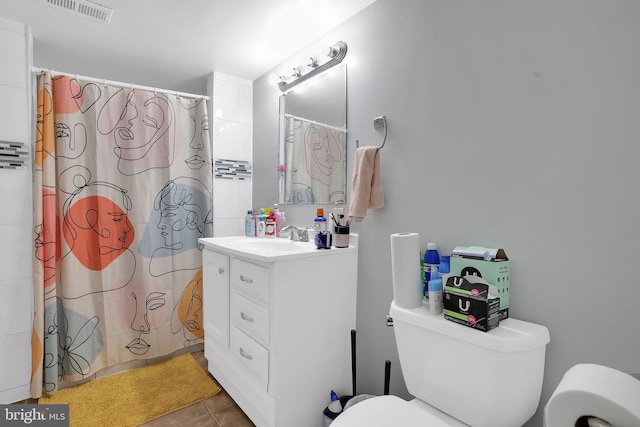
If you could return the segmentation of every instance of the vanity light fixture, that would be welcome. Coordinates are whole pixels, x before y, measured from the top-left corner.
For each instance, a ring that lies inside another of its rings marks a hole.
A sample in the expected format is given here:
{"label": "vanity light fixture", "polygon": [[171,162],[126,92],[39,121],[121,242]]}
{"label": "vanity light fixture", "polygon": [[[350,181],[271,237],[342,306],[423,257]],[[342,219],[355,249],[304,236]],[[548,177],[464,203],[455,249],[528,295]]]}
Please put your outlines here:
{"label": "vanity light fixture", "polygon": [[310,57],[311,61],[308,65],[295,67],[293,69],[293,73],[288,76],[281,76],[278,85],[281,91],[285,92],[294,86],[342,62],[347,52],[347,46],[345,42],[341,41],[329,47],[329,51],[326,57],[329,58],[322,62],[316,57]]}

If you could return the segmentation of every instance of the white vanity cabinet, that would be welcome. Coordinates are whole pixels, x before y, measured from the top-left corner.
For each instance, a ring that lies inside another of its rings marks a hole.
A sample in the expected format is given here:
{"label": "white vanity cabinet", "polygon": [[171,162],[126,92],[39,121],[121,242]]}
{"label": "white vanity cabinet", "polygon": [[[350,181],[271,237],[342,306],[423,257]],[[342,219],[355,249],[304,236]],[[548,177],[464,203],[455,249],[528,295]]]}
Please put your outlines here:
{"label": "white vanity cabinet", "polygon": [[208,361],[209,371],[258,427],[313,427],[322,425],[322,411],[329,403],[331,389],[342,395],[352,394],[350,330],[355,329],[356,315],[357,263],[357,246],[317,250],[307,243],[312,250],[291,250],[286,242],[277,239],[284,249],[267,250],[270,243],[266,242],[265,249],[243,249],[243,243],[264,239],[240,237],[200,238],[203,246],[205,356]]}

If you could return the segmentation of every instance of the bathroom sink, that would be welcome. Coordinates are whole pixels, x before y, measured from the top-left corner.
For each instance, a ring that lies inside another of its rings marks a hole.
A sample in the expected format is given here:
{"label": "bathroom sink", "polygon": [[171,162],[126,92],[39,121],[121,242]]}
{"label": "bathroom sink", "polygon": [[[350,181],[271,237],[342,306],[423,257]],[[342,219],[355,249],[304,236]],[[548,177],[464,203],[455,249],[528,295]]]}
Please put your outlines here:
{"label": "bathroom sink", "polygon": [[239,249],[252,251],[263,252],[266,254],[275,252],[282,253],[299,252],[303,251],[316,250],[315,246],[310,242],[300,242],[287,239],[277,238],[246,238],[238,241],[237,246]]}
{"label": "bathroom sink", "polygon": [[357,251],[357,235],[351,235],[350,243],[348,248],[317,249],[311,235],[311,241],[307,242],[301,242],[283,238],[263,238],[239,236],[206,238],[200,238],[199,241],[203,246],[211,248],[215,250],[223,250],[231,254],[240,255],[255,259],[259,261],[270,261],[291,259],[314,256],[324,256],[333,254],[340,251],[344,252]]}
{"label": "bathroom sink", "polygon": [[200,243],[205,246],[218,251],[223,250],[228,253],[234,255],[239,255],[254,259],[258,261],[270,261],[330,255],[340,251],[344,252],[357,251],[357,244],[356,235],[352,235],[350,244],[348,248],[317,249],[311,236],[312,241],[306,242],[293,241],[289,239],[281,238],[263,238],[239,236],[206,238],[199,239]]}

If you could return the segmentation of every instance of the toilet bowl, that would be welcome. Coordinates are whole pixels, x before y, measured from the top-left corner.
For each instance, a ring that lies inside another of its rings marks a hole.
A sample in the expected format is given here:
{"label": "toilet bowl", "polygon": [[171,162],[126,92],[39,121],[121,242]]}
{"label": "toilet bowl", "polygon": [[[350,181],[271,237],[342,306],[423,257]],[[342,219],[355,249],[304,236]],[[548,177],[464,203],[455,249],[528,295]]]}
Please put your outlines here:
{"label": "toilet bowl", "polygon": [[499,327],[485,333],[445,320],[443,316],[430,314],[427,305],[413,309],[400,308],[392,301],[389,314],[392,318],[400,362],[407,390],[415,399],[409,401],[393,396],[381,396],[365,400],[350,407],[333,421],[331,427],[387,427],[391,426],[414,427],[464,427],[511,427],[523,425],[537,410],[541,393],[546,345],[549,341],[548,329],[542,326],[513,319],[502,320]]}
{"label": "toilet bowl", "polygon": [[371,398],[352,406],[333,421],[330,427],[394,427],[398,426],[407,427],[468,427],[468,426],[417,399],[407,401],[395,396],[388,395]]}

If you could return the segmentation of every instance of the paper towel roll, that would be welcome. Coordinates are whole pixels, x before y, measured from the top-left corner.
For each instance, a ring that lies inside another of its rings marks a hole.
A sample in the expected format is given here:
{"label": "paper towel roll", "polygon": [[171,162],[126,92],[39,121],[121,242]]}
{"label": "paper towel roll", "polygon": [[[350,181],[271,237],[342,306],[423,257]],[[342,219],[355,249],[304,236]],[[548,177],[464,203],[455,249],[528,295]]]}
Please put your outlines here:
{"label": "paper towel roll", "polygon": [[393,283],[394,299],[397,306],[402,308],[409,309],[422,307],[423,285],[421,281],[419,235],[418,233],[397,233],[390,236],[391,244],[392,277]]}
{"label": "paper towel roll", "polygon": [[576,421],[585,416],[591,416],[599,418],[616,427],[640,426],[640,381],[630,375],[605,366],[593,364],[579,364],[568,370],[546,405],[544,411],[544,427],[563,427],[576,425]]}

